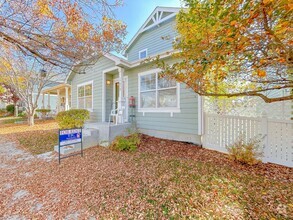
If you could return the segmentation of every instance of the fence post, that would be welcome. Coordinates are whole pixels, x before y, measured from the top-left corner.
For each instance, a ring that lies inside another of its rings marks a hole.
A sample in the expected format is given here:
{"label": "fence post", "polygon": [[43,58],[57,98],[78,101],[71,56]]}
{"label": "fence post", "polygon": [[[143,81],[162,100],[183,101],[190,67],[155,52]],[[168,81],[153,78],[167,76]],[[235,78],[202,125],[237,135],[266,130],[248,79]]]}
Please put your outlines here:
{"label": "fence post", "polygon": [[268,136],[268,118],[266,113],[265,110],[262,114],[261,123],[261,133],[263,140],[263,156],[262,161],[264,162],[268,162],[269,160],[269,153]]}

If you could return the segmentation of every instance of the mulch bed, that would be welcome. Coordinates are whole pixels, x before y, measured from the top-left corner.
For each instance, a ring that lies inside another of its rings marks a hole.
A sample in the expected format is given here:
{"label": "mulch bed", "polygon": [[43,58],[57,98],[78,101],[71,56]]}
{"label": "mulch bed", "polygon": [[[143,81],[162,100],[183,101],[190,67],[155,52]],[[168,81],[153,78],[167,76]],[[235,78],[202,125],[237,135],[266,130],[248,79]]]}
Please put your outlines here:
{"label": "mulch bed", "polygon": [[146,135],[142,135],[142,139],[141,144],[139,151],[153,153],[167,157],[179,158],[184,159],[190,159],[196,161],[200,161],[206,163],[212,163],[221,166],[233,168],[237,171],[252,173],[256,175],[263,176],[276,180],[293,182],[293,169],[288,167],[270,163],[260,163],[256,165],[252,166],[239,163],[235,161],[231,161],[226,154],[211,150],[205,149],[199,146],[187,143],[160,139],[151,137]]}

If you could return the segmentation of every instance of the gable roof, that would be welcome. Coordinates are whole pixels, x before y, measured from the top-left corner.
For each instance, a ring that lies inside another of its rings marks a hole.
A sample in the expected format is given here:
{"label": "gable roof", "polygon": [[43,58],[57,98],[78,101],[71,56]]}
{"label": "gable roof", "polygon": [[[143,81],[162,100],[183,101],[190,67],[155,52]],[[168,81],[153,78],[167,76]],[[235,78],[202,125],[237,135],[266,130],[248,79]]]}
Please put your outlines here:
{"label": "gable roof", "polygon": [[[83,65],[80,64],[84,63],[89,62],[89,61],[94,59],[96,58],[100,59],[98,58],[104,57],[112,61],[117,65],[121,64],[127,66],[125,67],[130,67],[130,65],[127,60],[124,59],[115,55],[110,53],[105,53],[107,54],[97,56],[93,56],[79,62],[73,65],[70,70],[64,82],[67,83],[70,78],[74,76],[71,75],[78,73],[75,71],[74,72],[74,68],[78,68]],[[94,62],[95,64],[98,60],[95,62]]]}
{"label": "gable roof", "polygon": [[125,53],[132,45],[135,41],[140,35],[141,34],[147,30],[148,30],[171,18],[176,16],[176,15],[180,10],[182,8],[176,7],[161,7],[159,6],[155,8],[155,9],[144,23],[131,40],[123,52]]}

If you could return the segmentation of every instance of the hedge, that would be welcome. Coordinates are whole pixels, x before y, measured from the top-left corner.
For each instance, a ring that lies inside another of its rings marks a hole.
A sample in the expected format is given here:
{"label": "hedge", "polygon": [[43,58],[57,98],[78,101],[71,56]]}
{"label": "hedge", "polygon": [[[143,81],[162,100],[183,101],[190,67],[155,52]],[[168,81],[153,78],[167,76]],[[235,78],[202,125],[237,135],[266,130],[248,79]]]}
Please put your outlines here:
{"label": "hedge", "polygon": [[63,129],[79,128],[83,126],[86,120],[87,120],[90,118],[90,114],[88,110],[80,109],[71,109],[71,110],[60,112],[57,114],[56,119],[60,128]]}

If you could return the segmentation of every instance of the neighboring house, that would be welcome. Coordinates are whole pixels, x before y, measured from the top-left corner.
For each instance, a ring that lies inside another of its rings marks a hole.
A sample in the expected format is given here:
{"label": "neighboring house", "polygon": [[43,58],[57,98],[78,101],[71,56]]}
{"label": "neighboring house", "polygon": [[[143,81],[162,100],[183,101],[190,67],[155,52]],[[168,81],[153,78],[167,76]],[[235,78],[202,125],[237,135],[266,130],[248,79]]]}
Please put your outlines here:
{"label": "neighboring house", "polygon": [[[57,110],[57,94],[52,93],[52,94],[49,92],[45,92],[47,91],[57,87],[61,85],[63,85],[63,83],[52,81],[50,81],[44,88],[41,93],[38,99],[37,106],[38,104],[38,109],[50,109],[54,112],[58,111]],[[35,93],[33,94],[34,100],[35,100],[37,93]],[[36,90],[38,89],[36,88],[35,88]]]}
{"label": "neighboring house", "polygon": [[7,104],[0,100],[0,109],[5,109]]}
{"label": "neighboring house", "polygon": [[96,123],[101,122],[108,122],[111,110],[116,109],[112,114],[117,117],[111,117],[110,120],[118,121],[119,124],[130,122],[133,117],[129,117],[133,109],[128,107],[130,97],[134,97],[136,101],[135,116],[135,121],[140,132],[159,137],[185,141],[201,144],[201,125],[202,111],[201,98],[183,84],[178,83],[159,77],[160,70],[152,63],[142,63],[146,58],[155,57],[159,54],[167,62],[171,64],[175,62],[170,56],[173,51],[172,43],[177,35],[175,28],[176,22],[176,15],[180,9],[168,7],[157,7],[138,31],[126,48],[125,52],[126,60],[113,55],[108,54],[98,59],[94,64],[89,66],[79,74],[78,70],[72,71],[68,76],[65,84],[59,88],[59,95],[61,90],[66,92],[66,87],[71,87],[65,96],[67,105],[71,101],[71,108],[82,109],[88,109],[91,113],[91,121]]}
{"label": "neighboring house", "polygon": [[[57,109],[57,95],[48,93],[44,93],[44,91],[50,90],[50,89],[55,87],[59,85],[63,85],[62,83],[53,81],[50,81],[44,88],[39,97],[37,101],[37,109],[43,109],[43,108],[52,110],[52,113],[56,113]],[[25,111],[25,102],[21,101],[18,102],[19,110],[24,111]],[[37,91],[38,89],[36,85],[34,88],[33,94],[32,92],[33,101],[35,101],[37,96]]]}

